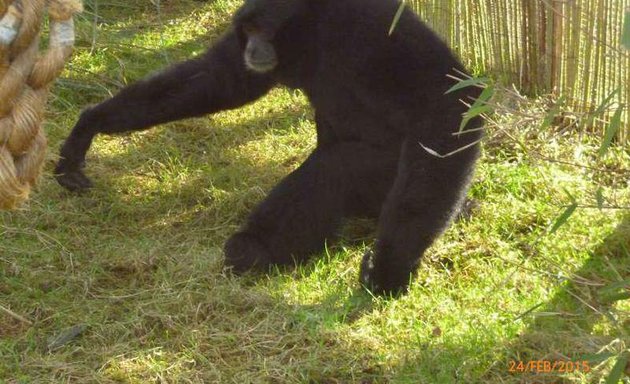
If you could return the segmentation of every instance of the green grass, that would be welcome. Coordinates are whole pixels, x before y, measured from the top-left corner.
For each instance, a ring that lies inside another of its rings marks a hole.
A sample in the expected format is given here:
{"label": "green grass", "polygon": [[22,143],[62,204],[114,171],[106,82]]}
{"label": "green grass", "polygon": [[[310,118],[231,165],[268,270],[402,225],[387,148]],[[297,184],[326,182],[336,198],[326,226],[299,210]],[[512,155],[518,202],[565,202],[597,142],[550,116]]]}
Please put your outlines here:
{"label": "green grass", "polygon": [[[324,255],[307,266],[259,277],[233,278],[222,273],[222,244],[275,183],[299,164],[316,144],[311,110],[301,92],[278,89],[256,103],[235,111],[174,123],[130,136],[99,137],[88,157],[88,173],[96,183],[93,190],[80,196],[66,192],[50,177],[57,150],[84,106],[102,100],[121,86],[175,61],[203,51],[226,25],[239,1],[164,2],[159,14],[149,0],[129,2],[101,1],[95,31],[90,7],[78,23],[79,39],[75,58],[54,89],[46,125],[51,147],[45,172],[30,201],[19,211],[0,213],[0,305],[29,321],[0,312],[0,383],[118,382],[203,383],[592,383],[605,380],[620,353],[630,348],[630,303],[614,295],[625,290],[606,287],[630,277],[630,214],[624,209],[579,208],[553,235],[548,231],[570,201],[565,188],[584,206],[595,206],[595,191],[602,186],[607,205],[630,207],[629,175],[618,172],[630,169],[628,148],[613,147],[604,161],[596,162],[597,142],[569,137],[530,137],[526,145],[547,157],[606,169],[602,172],[543,160],[506,142],[487,142],[470,194],[481,203],[471,218],[454,224],[428,253],[407,295],[393,300],[373,298],[359,287],[357,279],[359,259],[372,240],[374,224],[363,220],[346,224],[341,241],[330,245]],[[581,361],[589,358],[591,373],[509,373],[511,360]],[[86,326],[81,334],[50,350],[52,341],[77,324]]]}

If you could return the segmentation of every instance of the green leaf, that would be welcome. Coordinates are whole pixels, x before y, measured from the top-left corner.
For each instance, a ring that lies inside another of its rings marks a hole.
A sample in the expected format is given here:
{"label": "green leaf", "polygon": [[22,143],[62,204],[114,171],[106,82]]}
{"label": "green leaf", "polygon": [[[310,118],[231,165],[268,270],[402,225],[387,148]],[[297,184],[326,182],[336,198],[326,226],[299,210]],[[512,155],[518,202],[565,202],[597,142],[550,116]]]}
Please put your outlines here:
{"label": "green leaf", "polygon": [[486,105],[489,100],[491,99],[494,94],[494,85],[488,85],[482,92],[469,109],[469,111],[483,105]]}
{"label": "green leaf", "polygon": [[625,13],[624,27],[623,29],[621,43],[623,47],[630,50],[630,10],[627,10]]}
{"label": "green leaf", "polygon": [[489,78],[483,77],[479,78],[473,78],[462,80],[461,80],[456,84],[444,93],[447,94],[455,91],[466,87],[479,85],[483,85],[489,82]]}
{"label": "green leaf", "polygon": [[616,353],[610,352],[599,352],[601,353],[591,354],[586,354],[581,356],[576,360],[581,361],[587,361],[595,365],[603,362],[617,355]]}
{"label": "green leaf", "polygon": [[596,197],[597,206],[600,211],[603,209],[604,202],[605,200],[603,194],[603,188],[601,187],[599,187],[596,192],[595,199]]}
{"label": "green leaf", "polygon": [[618,356],[617,360],[610,373],[606,379],[605,384],[615,384],[619,383],[623,374],[625,369],[628,362],[628,353],[623,353]]}
{"label": "green leaf", "polygon": [[625,280],[618,281],[614,283],[612,283],[605,287],[601,288],[601,291],[606,291],[610,292],[611,291],[615,291],[619,289],[630,289],[630,279],[623,279]]}
{"label": "green leaf", "polygon": [[626,279],[611,284],[607,286],[600,289],[598,295],[603,303],[612,303],[618,301],[625,300],[630,298],[630,279]]}
{"label": "green leaf", "polygon": [[564,188],[563,189],[564,192],[570,200],[572,202],[576,202],[576,200],[574,196],[570,193],[568,189]]}
{"label": "green leaf", "polygon": [[493,107],[489,105],[481,105],[470,109],[465,113],[464,114],[462,121],[460,125],[459,132],[463,131],[465,127],[471,119],[479,115],[490,111],[493,110]]}
{"label": "green leaf", "polygon": [[530,308],[516,317],[514,320],[517,320],[526,316],[534,311],[538,308],[545,304],[543,303],[545,302],[541,302]]}
{"label": "green leaf", "polygon": [[472,107],[475,107],[486,103],[491,99],[494,94],[495,86],[491,84],[485,88],[475,102]]}
{"label": "green leaf", "polygon": [[549,232],[549,234],[553,234],[555,232],[563,225],[564,225],[574,212],[576,209],[578,205],[576,202],[574,202],[566,208],[563,212],[556,220],[553,226]]}
{"label": "green leaf", "polygon": [[400,5],[395,15],[392,23],[389,30],[388,35],[391,36],[395,29],[396,25],[397,25],[406,5],[405,1],[403,0]]}
{"label": "green leaf", "polygon": [[559,99],[549,111],[545,117],[545,118],[542,123],[540,129],[543,130],[547,129],[551,124],[552,123],[554,118],[558,115],[560,108],[564,105],[565,97],[566,96],[561,96]]}
{"label": "green leaf", "polygon": [[621,125],[621,117],[623,109],[620,106],[616,111],[611,121],[606,130],[605,136],[601,146],[598,152],[598,156],[601,157],[606,153],[612,141],[619,129]]}
{"label": "green leaf", "polygon": [[468,110],[463,116],[462,121],[459,128],[459,133],[463,132],[464,128],[472,118],[486,112],[493,110],[493,107],[485,104],[490,100],[494,94],[494,85],[488,85],[482,92],[472,105]]}
{"label": "green leaf", "polygon": [[619,301],[630,299],[630,291],[626,292],[619,292],[614,294],[610,294],[605,296],[601,298],[602,303],[606,304],[610,304]]}
{"label": "green leaf", "polygon": [[620,88],[617,88],[606,97],[600,104],[593,113],[591,113],[587,121],[586,126],[587,127],[593,126],[592,125],[593,121],[595,117],[596,116],[601,115],[606,109],[609,106],[610,102],[615,95],[620,92]]}

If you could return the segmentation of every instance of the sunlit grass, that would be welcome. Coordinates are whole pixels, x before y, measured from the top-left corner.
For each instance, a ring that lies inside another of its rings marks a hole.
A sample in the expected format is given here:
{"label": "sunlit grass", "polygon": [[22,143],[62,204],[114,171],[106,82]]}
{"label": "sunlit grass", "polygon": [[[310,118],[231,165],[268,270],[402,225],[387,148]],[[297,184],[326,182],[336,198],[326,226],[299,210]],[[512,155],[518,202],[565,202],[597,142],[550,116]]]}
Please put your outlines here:
{"label": "sunlit grass", "polygon": [[[553,235],[547,233],[569,200],[565,190],[589,205],[601,184],[609,205],[630,206],[627,179],[613,171],[630,168],[630,156],[624,148],[613,148],[605,164],[610,172],[593,172],[561,163],[538,160],[506,143],[487,145],[470,193],[479,203],[471,218],[455,223],[431,249],[407,295],[393,300],[371,297],[356,282],[361,255],[373,240],[373,223],[356,219],[345,225],[341,241],[329,245],[320,259],[298,269],[277,271],[266,276],[236,278],[222,273],[222,244],[269,189],[303,160],[316,144],[311,110],[301,92],[280,89],[244,108],[207,117],[177,122],[136,134],[98,138],[89,155],[87,171],[96,184],[92,191],[77,196],[61,189],[50,176],[58,147],[84,106],[102,100],[119,87],[176,60],[201,52],[221,31],[238,1],[165,2],[159,14],[149,0],[137,2],[100,2],[96,42],[90,12],[78,25],[81,38],[75,59],[55,89],[47,124],[51,148],[45,174],[30,202],[20,211],[0,213],[0,305],[33,322],[28,324],[0,311],[0,382],[145,382],[446,383],[596,382],[609,373],[614,357],[589,373],[508,373],[510,360],[580,360],[599,351],[613,355],[629,347],[630,303],[622,300],[607,302],[601,292],[611,283],[630,278],[630,224],[627,210],[581,208]],[[543,135],[529,144],[551,157],[590,166],[599,144],[566,136],[555,143]],[[49,350],[50,338],[77,324],[86,324],[86,331],[57,349]]]}

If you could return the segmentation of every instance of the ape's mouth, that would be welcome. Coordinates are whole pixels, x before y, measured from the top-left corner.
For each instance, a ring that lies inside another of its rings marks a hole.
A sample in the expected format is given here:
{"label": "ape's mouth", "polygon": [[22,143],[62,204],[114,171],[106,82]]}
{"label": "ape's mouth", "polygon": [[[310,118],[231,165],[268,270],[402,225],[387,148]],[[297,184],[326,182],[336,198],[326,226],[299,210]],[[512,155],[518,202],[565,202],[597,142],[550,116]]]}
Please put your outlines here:
{"label": "ape's mouth", "polygon": [[261,73],[265,73],[273,70],[278,65],[278,61],[274,59],[270,60],[253,60],[247,57],[246,56],[245,61],[247,68],[255,72]]}

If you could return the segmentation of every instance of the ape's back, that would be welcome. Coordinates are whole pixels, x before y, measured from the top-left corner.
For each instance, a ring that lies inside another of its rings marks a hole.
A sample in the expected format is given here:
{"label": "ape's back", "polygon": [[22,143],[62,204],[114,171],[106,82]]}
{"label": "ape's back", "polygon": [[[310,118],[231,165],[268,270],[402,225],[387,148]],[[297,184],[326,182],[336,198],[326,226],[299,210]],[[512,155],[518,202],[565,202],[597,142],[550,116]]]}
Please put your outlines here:
{"label": "ape's back", "polygon": [[313,0],[318,8],[315,27],[304,40],[303,47],[316,46],[312,52],[306,47],[303,65],[312,67],[312,77],[301,76],[299,80],[305,82],[299,85],[307,91],[317,109],[325,109],[325,114],[333,118],[337,129],[357,130],[357,126],[365,126],[388,131],[397,130],[403,136],[411,129],[421,129],[421,121],[441,120],[444,115],[452,122],[439,128],[432,127],[430,133],[450,133],[458,128],[458,120],[465,111],[465,106],[458,100],[477,96],[477,90],[468,89],[452,94],[443,94],[455,82],[446,75],[464,69],[446,44],[408,9],[404,11],[391,36],[389,32],[399,5],[395,0]]}

